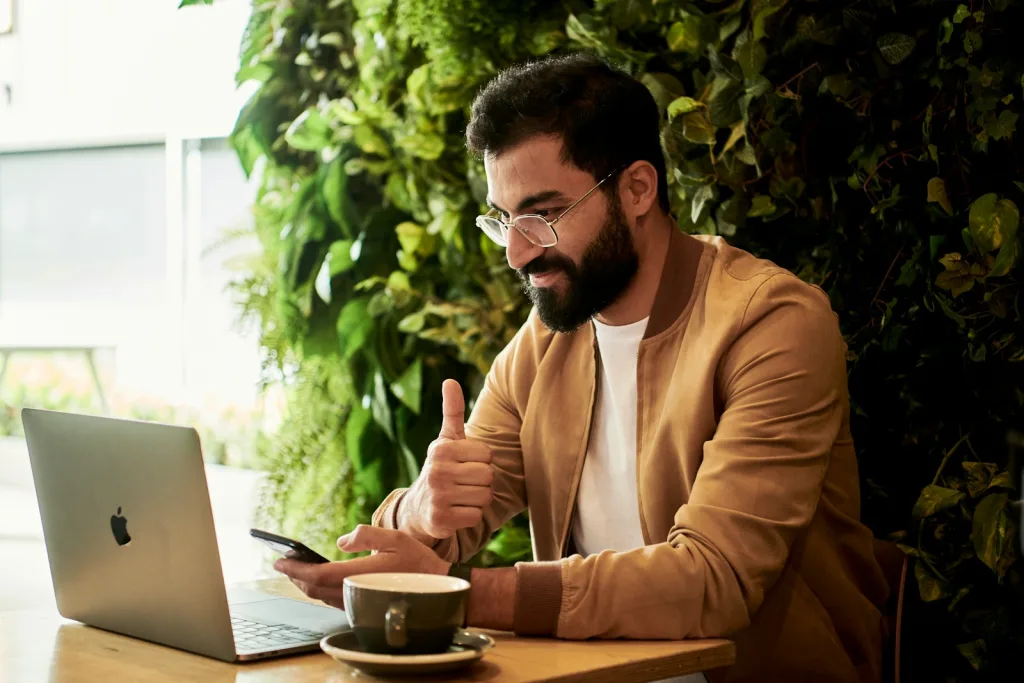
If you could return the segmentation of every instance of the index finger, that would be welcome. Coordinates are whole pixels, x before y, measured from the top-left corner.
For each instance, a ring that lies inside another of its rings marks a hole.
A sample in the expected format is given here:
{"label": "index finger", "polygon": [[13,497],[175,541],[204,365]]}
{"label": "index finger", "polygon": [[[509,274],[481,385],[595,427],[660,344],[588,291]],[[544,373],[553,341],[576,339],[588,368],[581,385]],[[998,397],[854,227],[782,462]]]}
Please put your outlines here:
{"label": "index finger", "polygon": [[344,578],[343,576],[335,581],[333,566],[342,563],[332,563],[316,564],[298,561],[293,559],[281,558],[274,563],[274,568],[290,578],[308,584],[313,584],[323,586],[341,586]]}
{"label": "index finger", "polygon": [[333,562],[322,564],[312,564],[289,559],[279,559],[274,565],[277,570],[290,578],[310,585],[339,588],[343,587],[344,579],[350,576],[381,571],[379,556],[372,555],[339,562]]}
{"label": "index finger", "polygon": [[490,449],[481,443],[470,440],[464,440],[450,446],[457,461],[463,463],[490,463],[492,459],[492,455]]}

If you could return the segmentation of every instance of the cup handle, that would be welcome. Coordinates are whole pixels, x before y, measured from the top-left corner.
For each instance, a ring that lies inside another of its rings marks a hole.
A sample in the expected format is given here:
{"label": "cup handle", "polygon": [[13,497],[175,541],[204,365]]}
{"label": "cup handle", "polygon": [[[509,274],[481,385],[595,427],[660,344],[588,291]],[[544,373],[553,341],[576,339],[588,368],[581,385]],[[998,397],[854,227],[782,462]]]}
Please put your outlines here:
{"label": "cup handle", "polygon": [[408,603],[404,601],[397,601],[389,605],[385,619],[385,635],[387,646],[394,648],[403,648],[407,646],[408,642],[408,636],[406,626],[406,619]]}

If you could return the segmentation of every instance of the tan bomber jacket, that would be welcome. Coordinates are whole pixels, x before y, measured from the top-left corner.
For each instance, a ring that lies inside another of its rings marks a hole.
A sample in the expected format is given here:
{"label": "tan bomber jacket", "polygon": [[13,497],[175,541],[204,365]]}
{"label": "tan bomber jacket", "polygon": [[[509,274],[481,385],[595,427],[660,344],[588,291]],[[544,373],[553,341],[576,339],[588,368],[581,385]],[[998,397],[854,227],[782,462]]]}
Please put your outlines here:
{"label": "tan bomber jacket", "polygon": [[[626,552],[607,551],[585,558],[573,553],[570,531],[595,403],[599,359],[592,324],[566,335],[549,331],[534,313],[494,362],[466,426],[467,436],[493,448],[494,497],[480,525],[436,544],[435,551],[447,561],[466,561],[479,551],[504,522],[528,507],[535,562],[517,564],[516,633],[573,639],[598,638],[671,639],[730,636],[737,644],[737,664],[709,675],[712,681],[878,681],[884,625],[880,609],[889,591],[872,551],[872,533],[860,523],[858,470],[849,425],[845,343],[825,292],[780,267],[731,246],[719,237],[692,236],[676,231],[671,238],[662,277],[638,356],[637,483],[644,547]],[[393,491],[373,516],[374,525],[393,528],[404,490]]]}

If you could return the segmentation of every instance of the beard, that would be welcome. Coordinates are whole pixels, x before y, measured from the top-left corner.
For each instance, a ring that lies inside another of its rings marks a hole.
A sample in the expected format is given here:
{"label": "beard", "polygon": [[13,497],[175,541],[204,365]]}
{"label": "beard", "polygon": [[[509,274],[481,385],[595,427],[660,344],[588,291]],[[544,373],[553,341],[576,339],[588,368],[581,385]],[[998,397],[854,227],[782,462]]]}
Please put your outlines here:
{"label": "beard", "polygon": [[[572,332],[618,299],[632,281],[639,267],[638,255],[617,196],[613,197],[608,216],[597,237],[586,249],[578,265],[566,256],[550,251],[517,271],[528,297],[536,308],[542,322],[552,331],[564,333]],[[534,287],[529,280],[529,275],[558,271],[564,273],[568,284],[561,295],[554,287]]]}

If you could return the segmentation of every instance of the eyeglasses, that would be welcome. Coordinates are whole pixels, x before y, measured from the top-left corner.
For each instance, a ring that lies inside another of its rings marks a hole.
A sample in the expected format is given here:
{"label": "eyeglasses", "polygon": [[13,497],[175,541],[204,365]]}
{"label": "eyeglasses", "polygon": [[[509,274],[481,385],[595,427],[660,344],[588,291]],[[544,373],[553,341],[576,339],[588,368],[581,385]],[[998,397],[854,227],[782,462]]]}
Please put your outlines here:
{"label": "eyeglasses", "polygon": [[626,167],[625,165],[618,168],[603,179],[551,221],[537,214],[528,214],[520,215],[508,223],[498,217],[493,209],[486,214],[477,217],[476,224],[482,231],[496,243],[503,247],[508,247],[508,232],[510,227],[514,227],[532,244],[542,247],[551,247],[557,243],[558,238],[554,225],[608,180]]}

